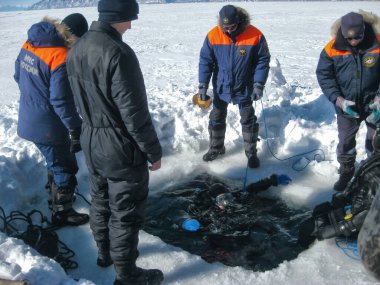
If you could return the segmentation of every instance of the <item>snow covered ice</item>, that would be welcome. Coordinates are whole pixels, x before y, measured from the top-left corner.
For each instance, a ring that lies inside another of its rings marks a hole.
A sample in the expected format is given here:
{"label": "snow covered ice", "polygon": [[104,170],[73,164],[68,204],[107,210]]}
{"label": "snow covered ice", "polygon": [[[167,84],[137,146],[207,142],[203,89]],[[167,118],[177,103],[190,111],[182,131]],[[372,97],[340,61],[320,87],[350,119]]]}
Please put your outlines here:
{"label": "snow covered ice", "polygon": [[[336,122],[333,107],[322,94],[316,79],[315,72],[320,52],[330,38],[330,27],[336,19],[349,12],[361,9],[380,14],[380,2],[236,2],[250,13],[252,23],[264,33],[272,56],[271,69],[262,103],[255,103],[260,129],[259,156],[262,163],[260,169],[248,170],[247,184],[274,173],[285,173],[294,180],[290,185],[273,188],[264,194],[279,197],[294,208],[307,207],[311,209],[317,204],[331,199],[333,182],[338,178],[335,149],[337,144]],[[204,172],[238,181],[244,182],[246,166],[238,107],[230,105],[227,120],[226,155],[208,164],[201,160],[208,147],[208,111],[192,106],[191,96],[197,91],[199,52],[207,32],[216,24],[218,11],[226,3],[189,3],[187,4],[140,5],[139,20],[132,22],[132,29],[122,37],[137,53],[144,76],[151,114],[164,151],[161,170],[151,173],[151,196],[166,187]],[[306,284],[379,284],[365,270],[360,262],[347,257],[335,244],[333,239],[315,243],[292,261],[285,261],[271,271],[255,272],[238,267],[228,267],[219,263],[209,264],[197,256],[165,243],[158,238],[141,231],[140,236],[138,265],[145,268],[160,268],[165,274],[164,284]],[[25,39],[28,28],[46,15],[62,19],[68,14],[78,12],[84,14],[89,22],[97,19],[96,7],[86,8],[8,12],[0,12],[0,101],[0,205],[8,215],[13,209],[26,213],[36,208],[49,215],[44,188],[46,173],[43,158],[32,144],[19,138],[16,133],[19,90],[13,79],[14,62]],[[96,266],[96,248],[89,225],[76,228],[62,228],[58,235],[76,254],[74,260],[79,263],[78,269],[66,273],[56,262],[40,255],[21,241],[0,233],[0,278],[16,279],[25,278],[38,285],[113,284],[114,268],[103,269]],[[80,169],[78,174],[79,192],[89,199],[88,174],[82,153],[78,157]],[[366,157],[364,147],[365,129],[363,125],[358,136],[358,162]],[[312,153],[289,160],[284,159],[313,149],[321,149],[325,155]],[[77,210],[88,213],[88,205],[78,198],[74,205]],[[270,150],[280,159],[276,161]]]}

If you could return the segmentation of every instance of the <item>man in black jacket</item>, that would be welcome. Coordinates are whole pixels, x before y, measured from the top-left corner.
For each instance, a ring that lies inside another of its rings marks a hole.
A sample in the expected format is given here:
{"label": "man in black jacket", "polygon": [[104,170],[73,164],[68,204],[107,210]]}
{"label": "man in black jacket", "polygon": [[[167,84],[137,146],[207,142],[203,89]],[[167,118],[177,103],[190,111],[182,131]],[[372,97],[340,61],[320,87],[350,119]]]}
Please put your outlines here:
{"label": "man in black jacket", "polygon": [[92,203],[90,211],[90,224],[98,249],[98,265],[104,267],[114,264],[117,275],[114,284],[160,284],[163,279],[163,273],[156,269],[147,270],[136,267],[138,235],[144,221],[149,178],[147,161],[151,163],[150,170],[154,171],[161,167],[162,150],[149,113],[144,82],[137,57],[131,48],[122,41],[122,34],[131,28],[131,21],[137,19],[139,8],[135,0],[100,0],[98,4],[99,20],[93,22],[88,33],[73,47],[68,56],[67,65],[70,83],[75,97],[75,101],[83,118],[81,140],[81,144],[91,176],[91,191]]}

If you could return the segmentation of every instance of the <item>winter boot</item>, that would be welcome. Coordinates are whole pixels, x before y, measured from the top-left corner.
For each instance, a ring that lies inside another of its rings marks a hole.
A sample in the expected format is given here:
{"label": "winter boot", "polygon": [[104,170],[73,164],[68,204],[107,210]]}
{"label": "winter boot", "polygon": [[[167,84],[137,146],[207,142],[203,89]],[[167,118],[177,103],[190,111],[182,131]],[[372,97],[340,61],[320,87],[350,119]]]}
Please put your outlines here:
{"label": "winter boot", "polygon": [[203,160],[206,161],[206,162],[215,160],[219,155],[223,155],[225,152],[225,148],[223,145],[222,149],[212,149],[210,148],[207,153],[203,155]]}
{"label": "winter boot", "polygon": [[251,168],[258,168],[260,165],[260,161],[257,155],[257,145],[259,129],[259,124],[255,123],[252,128],[242,128],[242,131],[244,143],[245,153],[248,159],[248,167]]}
{"label": "winter boot", "polygon": [[109,245],[105,245],[98,243],[98,252],[97,265],[101,267],[107,267],[113,264],[113,261],[110,255],[110,250]]}
{"label": "winter boot", "polygon": [[209,127],[210,143],[210,147],[207,153],[203,155],[203,160],[207,162],[215,160],[219,155],[223,155],[225,152],[224,142],[225,136],[226,126],[221,126],[223,127],[219,127],[215,128]]}
{"label": "winter boot", "polygon": [[352,177],[353,177],[355,170],[354,166],[342,165],[344,164],[342,164],[339,169],[339,173],[340,175],[338,180],[334,185],[334,190],[337,191],[344,191]]}
{"label": "winter boot", "polygon": [[66,225],[73,226],[77,226],[85,224],[89,221],[89,216],[86,214],[76,212],[72,207],[71,209],[64,211],[57,212],[52,215],[52,224],[56,225],[57,226],[68,226]]}
{"label": "winter boot", "polygon": [[248,159],[248,167],[251,168],[258,168],[260,165],[260,161],[258,157],[257,158],[257,153],[253,153]]}
{"label": "winter boot", "polygon": [[128,277],[122,280],[121,279],[117,279],[114,281],[114,285],[158,285],[163,281],[164,277],[163,272],[157,269],[145,269],[137,268],[134,272],[128,275]]}
{"label": "winter boot", "polygon": [[53,200],[52,203],[53,212],[52,217],[52,223],[57,226],[64,226],[68,225],[73,226],[78,226],[87,223],[89,220],[89,216],[86,214],[79,213],[75,211],[72,207],[74,190],[76,184],[76,179],[72,179],[71,185],[66,187],[59,187],[53,182],[51,186]]}

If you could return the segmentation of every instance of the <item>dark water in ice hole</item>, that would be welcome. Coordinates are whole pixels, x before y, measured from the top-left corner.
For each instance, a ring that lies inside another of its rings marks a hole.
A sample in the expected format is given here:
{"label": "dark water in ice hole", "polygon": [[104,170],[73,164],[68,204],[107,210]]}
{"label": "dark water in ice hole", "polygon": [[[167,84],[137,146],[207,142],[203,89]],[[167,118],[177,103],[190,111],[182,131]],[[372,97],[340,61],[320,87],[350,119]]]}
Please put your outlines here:
{"label": "dark water in ice hole", "polygon": [[[222,179],[206,174],[202,174],[190,181],[179,183],[166,189],[156,195],[150,196],[148,200],[146,223],[144,229],[148,233],[159,237],[165,242],[181,248],[193,254],[197,254],[208,262],[220,262],[228,266],[239,266],[256,271],[264,271],[273,269],[286,260],[295,259],[300,252],[304,250],[297,242],[298,228],[302,221],[310,217],[310,211],[290,208],[279,199],[261,197],[264,195],[249,195],[237,196],[233,203],[223,211],[217,208],[214,204],[206,205],[210,210],[204,211],[205,207],[201,207],[201,213],[197,213],[202,225],[201,229],[196,232],[189,232],[182,229],[178,226],[178,217],[183,210],[190,213],[194,212],[194,200],[197,196],[195,189],[205,190],[215,183],[221,183],[225,187],[235,193],[241,189],[241,183]],[[200,218],[203,214],[208,218]]]}

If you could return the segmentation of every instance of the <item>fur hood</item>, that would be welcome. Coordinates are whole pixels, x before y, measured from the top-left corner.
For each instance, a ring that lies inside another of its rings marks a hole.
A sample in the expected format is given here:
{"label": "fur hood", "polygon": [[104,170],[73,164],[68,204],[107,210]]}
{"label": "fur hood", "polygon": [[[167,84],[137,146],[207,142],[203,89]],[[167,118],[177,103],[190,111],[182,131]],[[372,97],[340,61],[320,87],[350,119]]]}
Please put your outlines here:
{"label": "fur hood", "polygon": [[58,34],[62,39],[64,41],[64,45],[69,48],[73,46],[76,41],[77,37],[73,35],[70,31],[69,27],[65,24],[60,21],[61,20],[51,18],[47,16],[46,16],[40,21],[43,22],[47,22],[51,24],[55,27]]}
{"label": "fur hood", "polygon": [[[241,23],[240,21],[240,24],[243,31],[249,24],[250,26],[250,16],[248,12],[244,9],[240,7],[235,6],[238,12]],[[221,29],[222,28],[222,24],[219,15],[218,16],[218,25]]]}
{"label": "fur hood", "polygon": [[[359,9],[358,13],[362,15],[364,19],[364,22],[372,26],[373,29],[376,35],[380,35],[380,19],[376,14]],[[340,30],[341,24],[341,18],[340,18],[334,22],[331,28],[331,35],[332,37],[336,37],[339,30]]]}

